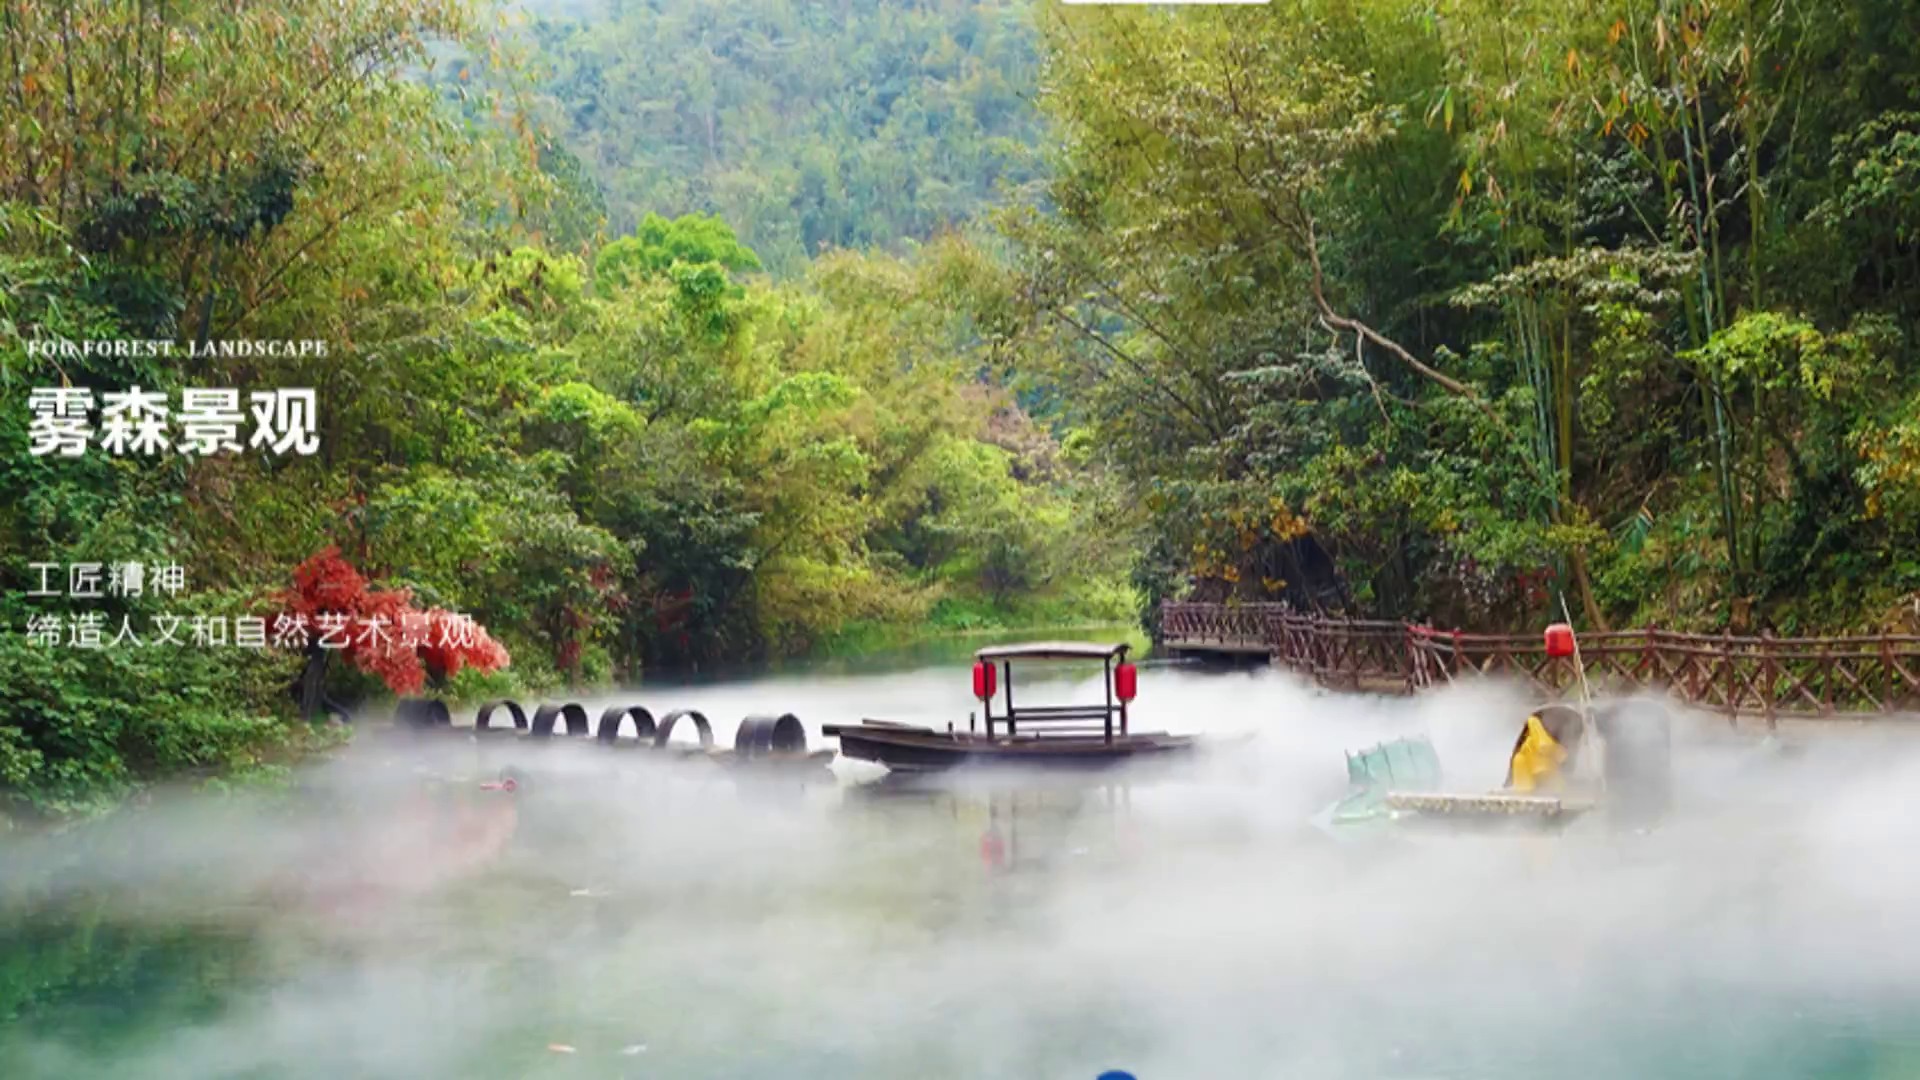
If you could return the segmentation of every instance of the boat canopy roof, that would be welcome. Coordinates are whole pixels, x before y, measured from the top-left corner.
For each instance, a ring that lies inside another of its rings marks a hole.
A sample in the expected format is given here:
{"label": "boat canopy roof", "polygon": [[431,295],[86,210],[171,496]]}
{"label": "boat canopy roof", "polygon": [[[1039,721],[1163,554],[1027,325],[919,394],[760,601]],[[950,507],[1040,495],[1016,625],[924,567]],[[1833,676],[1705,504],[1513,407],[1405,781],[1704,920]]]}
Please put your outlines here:
{"label": "boat canopy roof", "polygon": [[975,659],[982,661],[1009,660],[1054,660],[1087,659],[1108,660],[1122,658],[1130,647],[1128,643],[1044,642],[984,647],[975,653]]}

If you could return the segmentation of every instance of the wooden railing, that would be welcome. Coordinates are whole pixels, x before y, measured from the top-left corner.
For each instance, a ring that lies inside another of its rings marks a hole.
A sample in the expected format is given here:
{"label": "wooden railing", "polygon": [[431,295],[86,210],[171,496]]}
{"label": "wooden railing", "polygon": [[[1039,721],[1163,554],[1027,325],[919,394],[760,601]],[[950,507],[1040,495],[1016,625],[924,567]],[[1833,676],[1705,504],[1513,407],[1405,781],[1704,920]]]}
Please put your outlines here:
{"label": "wooden railing", "polygon": [[1231,605],[1200,603],[1166,602],[1161,605],[1160,637],[1170,646],[1195,650],[1235,653],[1249,652],[1264,653],[1271,650],[1268,620],[1281,614],[1282,606],[1265,604]]}
{"label": "wooden railing", "polygon": [[[1598,691],[1658,686],[1689,703],[1730,717],[1837,717],[1920,711],[1920,636],[1791,638],[1688,634],[1652,628],[1580,634],[1580,656],[1589,686]],[[1177,652],[1263,653],[1329,687],[1409,693],[1466,678],[1502,677],[1525,682],[1536,692],[1555,697],[1577,692],[1580,679],[1572,658],[1549,658],[1541,635],[1476,634],[1394,622],[1351,620],[1296,614],[1281,605],[1168,602],[1161,607],[1161,643]]]}

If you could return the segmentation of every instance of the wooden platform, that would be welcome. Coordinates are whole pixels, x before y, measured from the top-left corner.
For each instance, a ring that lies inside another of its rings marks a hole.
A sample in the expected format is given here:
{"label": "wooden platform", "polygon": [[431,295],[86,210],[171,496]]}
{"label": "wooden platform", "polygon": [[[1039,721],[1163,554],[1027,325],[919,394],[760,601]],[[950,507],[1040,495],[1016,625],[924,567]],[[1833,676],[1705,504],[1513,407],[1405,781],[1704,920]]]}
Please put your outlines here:
{"label": "wooden platform", "polygon": [[1263,638],[1232,639],[1228,640],[1167,636],[1160,644],[1161,649],[1169,654],[1202,656],[1215,655],[1269,659],[1273,650],[1271,645]]}

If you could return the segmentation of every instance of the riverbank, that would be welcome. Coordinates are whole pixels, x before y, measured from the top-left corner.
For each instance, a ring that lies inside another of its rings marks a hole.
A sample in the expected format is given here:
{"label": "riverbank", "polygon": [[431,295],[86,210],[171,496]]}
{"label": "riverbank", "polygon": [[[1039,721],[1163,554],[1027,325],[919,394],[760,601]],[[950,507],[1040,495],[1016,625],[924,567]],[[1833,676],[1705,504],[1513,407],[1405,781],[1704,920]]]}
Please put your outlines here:
{"label": "riverbank", "polygon": [[[218,712],[211,704],[174,730],[156,718],[141,725],[142,739],[162,743],[165,756],[145,755],[146,769],[128,767],[69,772],[62,786],[30,792],[17,785],[29,772],[24,766],[11,776],[0,768],[0,780],[11,780],[15,787],[0,786],[0,830],[29,826],[46,827],[107,814],[125,805],[137,805],[156,788],[245,789],[285,785],[294,769],[325,757],[352,739],[354,727],[329,721],[302,723],[283,710],[280,715],[215,722]],[[810,655],[742,664],[646,673],[630,686],[608,682],[526,685],[510,670],[489,674],[462,670],[439,694],[454,712],[470,714],[485,701],[506,698],[525,701],[597,699],[618,692],[650,696],[660,689],[773,678],[901,672],[941,665],[963,666],[974,649],[986,644],[1068,637],[1128,642],[1143,653],[1150,643],[1137,625],[1097,620],[1057,624],[1028,622],[1006,615],[1013,628],[930,629],[873,624]],[[375,680],[365,679],[355,713],[374,719],[390,714],[396,701]],[[244,717],[248,711],[236,703],[232,713]],[[5,764],[5,744],[0,742],[0,764]]]}

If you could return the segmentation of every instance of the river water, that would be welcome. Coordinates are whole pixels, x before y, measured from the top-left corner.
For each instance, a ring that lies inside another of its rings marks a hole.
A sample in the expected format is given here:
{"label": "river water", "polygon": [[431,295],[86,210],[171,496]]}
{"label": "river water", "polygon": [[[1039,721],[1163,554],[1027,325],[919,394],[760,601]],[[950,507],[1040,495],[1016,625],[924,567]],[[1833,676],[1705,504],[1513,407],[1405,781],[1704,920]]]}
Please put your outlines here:
{"label": "river water", "polygon": [[[1675,735],[1683,795],[1662,828],[1634,835],[1583,823],[1562,834],[1329,835],[1312,818],[1344,790],[1343,751],[1411,732],[1432,736],[1454,787],[1496,785],[1525,703],[1493,686],[1404,701],[1327,695],[1280,673],[1143,669],[1134,727],[1249,737],[1172,772],[1084,779],[979,775],[903,789],[856,762],[770,777],[557,740],[548,748],[365,736],[336,760],[303,772],[292,794],[171,793],[100,825],[0,839],[0,1077],[671,1077],[1088,1080],[1117,1068],[1141,1078],[1891,1077],[1920,1075],[1920,758],[1909,736],[1866,730],[1796,737],[1785,750],[1689,717]],[[588,703],[705,710],[724,744],[745,713],[796,712],[819,745],[819,724],[871,717],[964,725],[970,700],[963,662],[886,673],[804,673],[629,693]],[[1098,694],[1097,668],[1021,690],[1031,700]],[[523,782],[513,794],[481,787],[510,766]]]}

